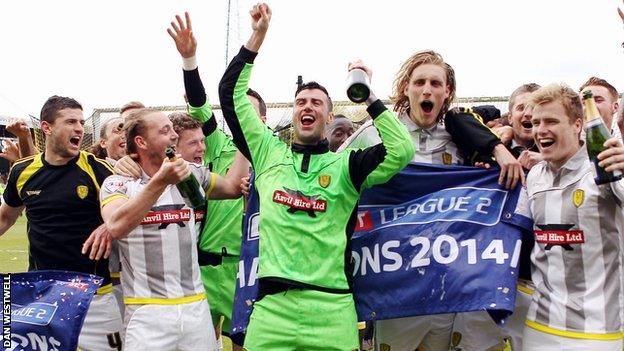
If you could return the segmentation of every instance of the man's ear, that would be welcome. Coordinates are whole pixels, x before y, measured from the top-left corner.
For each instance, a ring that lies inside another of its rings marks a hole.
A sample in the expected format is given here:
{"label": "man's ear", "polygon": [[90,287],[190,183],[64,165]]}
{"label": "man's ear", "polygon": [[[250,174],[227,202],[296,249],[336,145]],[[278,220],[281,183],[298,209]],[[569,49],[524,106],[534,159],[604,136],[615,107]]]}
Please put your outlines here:
{"label": "man's ear", "polygon": [[51,134],[52,124],[49,122],[45,121],[41,121],[40,124],[42,132],[43,130],[44,135],[49,135]]}
{"label": "man's ear", "polygon": [[328,123],[328,125],[332,123],[334,119],[334,114],[333,112],[329,112],[328,117],[326,123],[327,125]]}
{"label": "man's ear", "polygon": [[147,145],[146,141],[142,136],[138,135],[134,137],[135,144],[138,148],[142,148],[147,149]]}

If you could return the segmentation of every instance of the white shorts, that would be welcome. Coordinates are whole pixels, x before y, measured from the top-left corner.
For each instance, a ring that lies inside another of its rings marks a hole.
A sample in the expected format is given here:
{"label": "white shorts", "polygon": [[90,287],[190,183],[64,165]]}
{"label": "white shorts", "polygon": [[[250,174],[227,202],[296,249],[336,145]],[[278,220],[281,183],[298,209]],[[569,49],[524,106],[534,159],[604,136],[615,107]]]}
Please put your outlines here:
{"label": "white shorts", "polygon": [[402,318],[378,321],[376,325],[377,331],[376,335],[379,350],[402,350],[411,351],[420,346],[427,351],[448,351],[450,347],[453,324],[455,314],[441,314],[437,315],[431,315]]}
{"label": "white shorts", "polygon": [[527,326],[524,330],[523,347],[523,351],[622,351],[624,346],[623,340],[593,340],[573,338],[569,338],[541,332]]}
{"label": "white shorts", "polygon": [[452,339],[453,349],[462,350],[474,350],[503,349],[507,339],[513,351],[518,351],[522,350],[522,335],[524,328],[524,323],[531,300],[530,290],[532,289],[522,284],[521,288],[517,290],[514,311],[512,315],[506,320],[504,325],[499,327],[491,318],[487,312],[482,311],[459,313],[456,316]]}
{"label": "white shorts", "polygon": [[126,305],[126,313],[124,321],[127,325],[125,329],[125,349],[142,351],[153,350],[217,350],[216,340],[208,303],[204,300],[176,305],[159,305],[155,304],[141,305]]}
{"label": "white shorts", "polygon": [[78,341],[78,347],[84,351],[115,350],[122,350],[122,338],[121,340],[122,322],[121,317],[116,299],[112,293],[100,295],[94,295],[90,304]]}
{"label": "white shorts", "polygon": [[125,306],[123,300],[123,292],[122,285],[120,284],[115,284],[117,285],[113,285],[113,292],[112,292],[117,300],[119,311],[120,309],[120,313],[123,322],[123,320],[125,313]]}

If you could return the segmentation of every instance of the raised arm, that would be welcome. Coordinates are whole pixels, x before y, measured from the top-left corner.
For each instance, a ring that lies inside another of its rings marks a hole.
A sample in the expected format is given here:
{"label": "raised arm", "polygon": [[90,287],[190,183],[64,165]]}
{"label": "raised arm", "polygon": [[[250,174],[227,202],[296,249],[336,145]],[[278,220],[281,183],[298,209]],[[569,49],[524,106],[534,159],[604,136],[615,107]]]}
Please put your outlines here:
{"label": "raised arm", "polygon": [[33,140],[30,130],[28,126],[24,120],[18,118],[13,120],[6,128],[6,130],[13,134],[18,138],[18,142],[21,158],[31,156],[39,152],[36,147]]}
{"label": "raised arm", "polygon": [[249,163],[241,153],[237,152],[234,160],[225,177],[217,176],[216,179],[216,183],[211,192],[207,194],[209,199],[229,199],[238,198],[242,195],[241,188],[241,179],[249,176]]}
{"label": "raised arm", "polygon": [[232,134],[233,141],[238,149],[251,163],[256,172],[260,173],[264,166],[268,155],[276,147],[287,147],[273,136],[270,130],[263,125],[247,95],[248,87],[254,60],[257,54],[254,50],[258,50],[266,33],[270,19],[270,10],[266,4],[255,5],[251,12],[253,32],[249,41],[232,60],[219,84],[219,96],[223,114],[226,122]]}
{"label": "raised arm", "polygon": [[[369,98],[366,102],[368,106],[367,111],[373,119],[373,123],[379,134],[382,143],[365,149],[351,152],[349,162],[349,173],[354,187],[359,190],[378,184],[384,183],[406,166],[414,156],[415,149],[410,136],[406,128],[393,113],[389,111],[371,90]],[[360,61],[349,64],[349,70],[358,68],[364,70],[370,78],[373,72]]]}

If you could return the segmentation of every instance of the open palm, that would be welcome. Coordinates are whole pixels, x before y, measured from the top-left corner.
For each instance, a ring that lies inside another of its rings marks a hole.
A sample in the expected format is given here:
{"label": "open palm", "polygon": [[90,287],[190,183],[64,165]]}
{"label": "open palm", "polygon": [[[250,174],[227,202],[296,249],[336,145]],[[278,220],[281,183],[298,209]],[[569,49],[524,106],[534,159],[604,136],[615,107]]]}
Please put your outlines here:
{"label": "open palm", "polygon": [[171,21],[171,28],[168,28],[167,31],[174,41],[177,49],[183,58],[189,58],[195,56],[197,42],[193,34],[191,20],[188,12],[185,12],[185,21],[183,21],[179,15],[176,15],[176,21]]}

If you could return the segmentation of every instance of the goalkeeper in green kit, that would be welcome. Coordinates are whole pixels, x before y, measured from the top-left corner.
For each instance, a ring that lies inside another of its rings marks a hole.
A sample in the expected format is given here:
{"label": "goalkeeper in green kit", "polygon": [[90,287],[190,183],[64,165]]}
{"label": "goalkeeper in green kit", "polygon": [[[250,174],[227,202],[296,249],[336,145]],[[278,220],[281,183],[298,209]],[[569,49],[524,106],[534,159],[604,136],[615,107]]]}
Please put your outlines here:
{"label": "goalkeeper in green kit", "polygon": [[[382,143],[365,149],[344,151],[340,153],[330,153],[325,133],[326,125],[331,122],[331,100],[325,88],[315,82],[303,84],[296,92],[293,115],[294,139],[291,147],[282,142],[263,126],[246,94],[254,60],[267,32],[272,12],[266,4],[254,5],[251,12],[253,32],[248,42],[232,60],[219,84],[219,96],[224,117],[232,133],[234,143],[251,163],[255,173],[255,185],[260,198],[259,242],[259,294],[251,315],[244,346],[248,350],[358,350],[357,318],[350,283],[352,269],[349,243],[356,219],[358,198],[363,189],[386,181],[408,164],[414,153],[414,146],[404,125],[371,93],[367,110],[380,134]],[[359,61],[350,65],[349,69],[360,68],[370,74],[370,70]]]}

